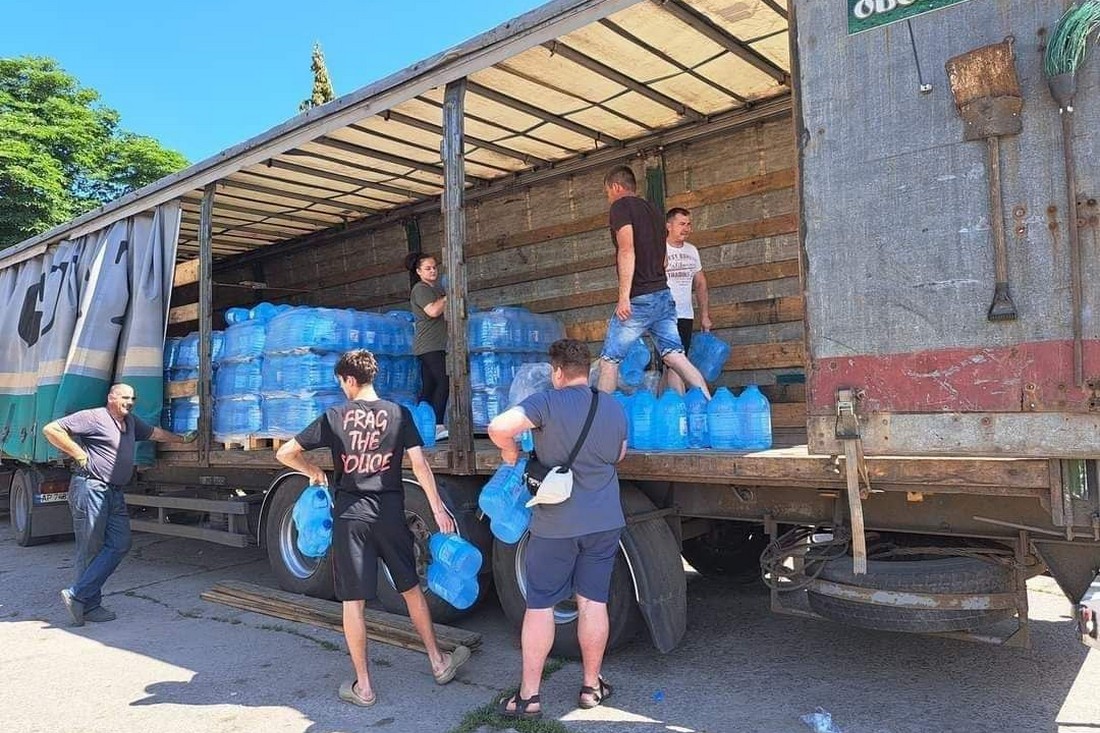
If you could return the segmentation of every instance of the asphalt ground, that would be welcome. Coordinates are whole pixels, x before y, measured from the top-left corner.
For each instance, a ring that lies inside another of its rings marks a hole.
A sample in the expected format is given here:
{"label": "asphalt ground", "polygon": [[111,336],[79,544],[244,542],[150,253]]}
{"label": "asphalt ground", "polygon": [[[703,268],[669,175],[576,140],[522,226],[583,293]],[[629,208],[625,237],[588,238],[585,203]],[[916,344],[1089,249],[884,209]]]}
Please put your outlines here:
{"label": "asphalt ground", "polygon": [[[335,699],[339,683],[351,674],[340,634],[205,602],[198,595],[219,580],[238,579],[274,586],[261,549],[237,550],[195,541],[137,534],[133,552],[107,584],[105,603],[120,615],[116,621],[73,628],[57,593],[71,580],[73,543],[62,541],[31,548],[17,547],[5,522],[0,532],[0,731],[167,733],[173,731],[290,731],[483,732],[494,729],[480,710],[502,691],[518,685],[518,641],[492,597],[456,625],[482,633],[484,643],[450,686],[435,686],[425,655],[380,644],[370,646],[379,704],[369,709],[354,708]],[[577,662],[554,662],[542,691],[546,720],[517,728],[534,733],[810,731],[799,718],[821,707],[844,733],[901,733],[935,731],[1100,731],[1100,652],[1086,650],[1075,638],[1067,601],[1048,577],[1035,578],[1030,585],[1032,649],[1019,650],[945,639],[874,632],[770,613],[767,592],[689,574],[689,629],[683,645],[669,655],[660,655],[641,637],[609,657],[604,669],[616,692],[602,707],[587,712],[575,708],[580,676]]]}

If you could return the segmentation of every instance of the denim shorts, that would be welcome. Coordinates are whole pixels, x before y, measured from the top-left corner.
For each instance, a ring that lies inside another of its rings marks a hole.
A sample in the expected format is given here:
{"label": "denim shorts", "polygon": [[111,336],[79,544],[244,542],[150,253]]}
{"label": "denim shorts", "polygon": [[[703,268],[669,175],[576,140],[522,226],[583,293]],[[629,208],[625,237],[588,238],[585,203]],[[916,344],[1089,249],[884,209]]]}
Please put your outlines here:
{"label": "denim shorts", "polygon": [[683,353],[683,348],[677,324],[676,308],[670,290],[664,289],[656,292],[634,297],[630,301],[632,312],[630,317],[623,322],[614,313],[610,320],[602,351],[600,357],[608,362],[619,363],[624,359],[634,341],[646,333],[651,334],[661,357],[674,353]]}

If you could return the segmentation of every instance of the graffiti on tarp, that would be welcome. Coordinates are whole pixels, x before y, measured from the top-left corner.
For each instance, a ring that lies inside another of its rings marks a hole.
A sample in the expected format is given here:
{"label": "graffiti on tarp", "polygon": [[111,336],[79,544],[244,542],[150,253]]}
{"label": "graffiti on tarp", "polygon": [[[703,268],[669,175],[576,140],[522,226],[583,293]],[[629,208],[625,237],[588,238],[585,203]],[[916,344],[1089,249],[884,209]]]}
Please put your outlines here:
{"label": "graffiti on tarp", "polygon": [[848,20],[848,31],[849,35],[885,25],[966,1],[967,0],[848,0],[849,5]]}

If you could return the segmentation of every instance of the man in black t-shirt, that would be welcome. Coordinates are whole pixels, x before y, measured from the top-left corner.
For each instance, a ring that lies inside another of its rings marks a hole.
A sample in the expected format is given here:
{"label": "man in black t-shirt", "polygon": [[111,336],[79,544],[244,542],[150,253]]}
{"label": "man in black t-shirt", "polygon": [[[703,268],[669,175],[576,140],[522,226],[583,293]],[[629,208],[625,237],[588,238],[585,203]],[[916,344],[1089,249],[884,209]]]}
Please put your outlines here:
{"label": "man in black t-shirt", "polygon": [[599,390],[609,393],[617,388],[619,366],[634,342],[646,333],[651,334],[664,363],[692,387],[700,387],[709,399],[710,394],[703,376],[685,355],[678,329],[675,304],[668,286],[665,270],[666,261],[665,230],[663,220],[651,204],[636,194],[636,177],[628,166],[618,166],[605,176],[605,192],[610,203],[610,226],[615,249],[618,281],[617,306],[609,324],[600,358]]}
{"label": "man in black t-shirt", "polygon": [[383,561],[407,605],[409,615],[426,648],[436,683],[445,684],[453,678],[458,667],[470,658],[470,650],[462,645],[448,655],[438,649],[428,605],[420,586],[413,537],[405,521],[402,458],[408,452],[414,475],[427,497],[440,532],[453,534],[456,524],[440,498],[433,475],[421,448],[422,441],[408,408],[380,398],[372,386],[379,367],[374,355],[364,349],[345,353],[335,367],[336,378],[349,402],[329,409],[294,438],[279,448],[276,457],[280,462],[309,477],[311,484],[328,485],[327,473],[306,458],[304,451],[328,447],[334,466],[333,529],[332,552],[337,598],[343,602],[343,628],[357,678],[341,684],[340,699],[361,706],[372,706],[377,700],[369,677],[364,602],[376,598],[378,559]]}

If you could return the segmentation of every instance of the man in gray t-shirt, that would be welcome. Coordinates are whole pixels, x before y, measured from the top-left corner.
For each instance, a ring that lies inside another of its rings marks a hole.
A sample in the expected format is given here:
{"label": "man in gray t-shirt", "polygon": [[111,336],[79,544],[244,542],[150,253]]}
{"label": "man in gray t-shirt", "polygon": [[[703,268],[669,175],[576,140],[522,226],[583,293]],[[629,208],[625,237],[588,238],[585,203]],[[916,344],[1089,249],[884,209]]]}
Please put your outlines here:
{"label": "man in gray t-shirt", "polygon": [[534,430],[535,453],[545,466],[564,465],[581,434],[593,400],[598,400],[591,427],[572,465],[573,481],[571,496],[559,504],[534,504],[525,557],[526,599],[527,610],[523,621],[523,674],[519,692],[499,701],[498,712],[507,718],[529,718],[541,714],[539,692],[542,670],[555,635],[554,606],[576,595],[578,609],[578,635],[581,641],[583,681],[577,705],[583,708],[595,707],[612,692],[600,673],[608,636],[608,601],[612,573],[619,550],[619,536],[625,523],[619,495],[619,482],[615,466],[626,453],[626,416],[619,403],[608,395],[596,393],[588,387],[590,354],[584,342],[566,338],[550,345],[551,379],[554,390],[535,394],[491,421],[488,431],[504,462],[514,465],[520,454],[514,439],[526,430]]}
{"label": "man in gray t-shirt", "polygon": [[116,384],[108,391],[107,406],[80,411],[49,423],[43,429],[43,434],[50,443],[73,460],[74,466],[68,494],[76,543],[76,583],[60,592],[76,626],[83,625],[84,621],[111,621],[116,615],[101,605],[101,588],[129,550],[131,544],[129,520],[123,489],[132,480],[136,441],[149,440],[161,442],[192,442],[196,436],[194,432],[181,436],[149,425],[132,413],[136,398],[133,388],[125,384]]}

